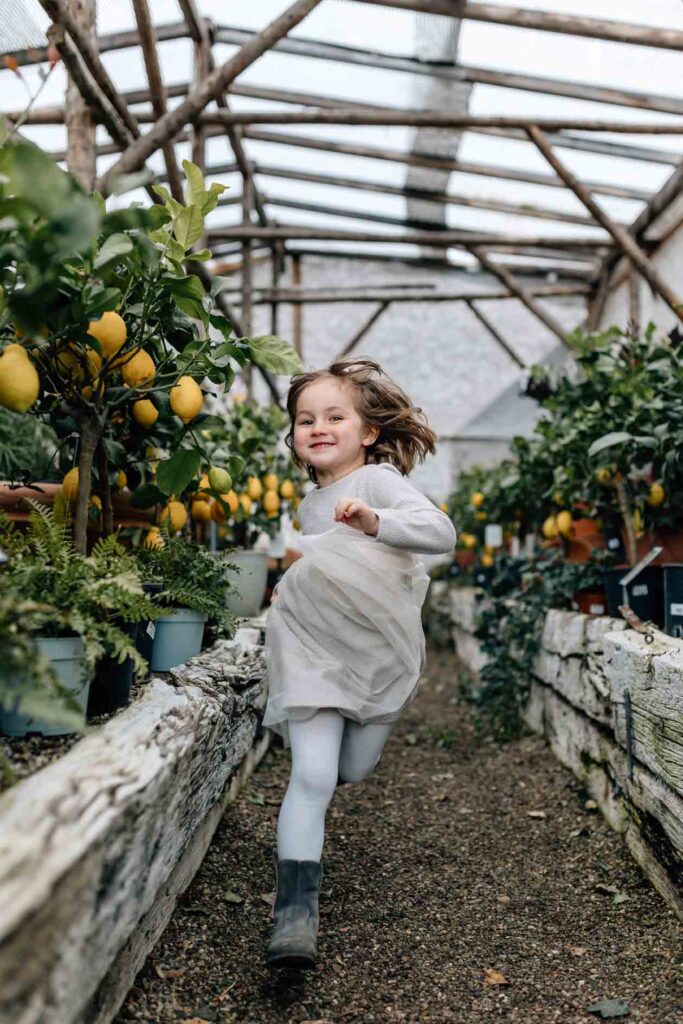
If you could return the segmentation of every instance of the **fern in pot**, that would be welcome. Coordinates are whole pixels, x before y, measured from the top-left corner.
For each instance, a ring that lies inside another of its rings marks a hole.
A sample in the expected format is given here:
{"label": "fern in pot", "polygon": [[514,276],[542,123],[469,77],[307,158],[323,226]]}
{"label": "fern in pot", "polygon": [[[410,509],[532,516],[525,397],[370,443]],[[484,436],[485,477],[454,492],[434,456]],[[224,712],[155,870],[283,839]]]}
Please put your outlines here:
{"label": "fern in pot", "polygon": [[[30,501],[32,508],[25,533],[0,512],[0,543],[9,558],[3,573],[3,584],[44,610],[31,626],[31,635],[39,651],[49,660],[58,679],[79,709],[81,725],[84,720],[96,667],[106,658],[120,663],[130,659],[133,670],[142,673],[148,666],[137,650],[129,626],[145,617],[155,617],[159,611],[145,594],[135,565],[114,537],[100,542],[88,557],[75,552],[68,525],[57,518],[53,511]],[[29,691],[25,677],[20,672],[2,694],[2,730],[9,735],[24,735],[30,732],[55,735],[73,731],[73,726],[51,722],[35,712],[27,697]]]}
{"label": "fern in pot", "polygon": [[233,568],[226,554],[212,554],[206,547],[179,535],[172,536],[166,529],[146,539],[146,545],[134,550],[142,577],[146,585],[157,584],[159,589],[154,599],[170,609],[156,620],[151,667],[153,671],[166,672],[200,653],[206,624],[209,619],[222,632],[230,636],[234,633],[235,619],[226,607],[226,592],[231,588],[226,579],[226,570]]}

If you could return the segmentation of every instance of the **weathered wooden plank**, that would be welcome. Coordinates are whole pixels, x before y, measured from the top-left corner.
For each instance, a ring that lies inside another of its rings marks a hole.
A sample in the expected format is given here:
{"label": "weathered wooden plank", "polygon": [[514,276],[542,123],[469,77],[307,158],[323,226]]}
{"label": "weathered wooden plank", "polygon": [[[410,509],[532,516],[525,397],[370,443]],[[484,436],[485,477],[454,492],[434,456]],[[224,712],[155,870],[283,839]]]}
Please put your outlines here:
{"label": "weathered wooden plank", "polygon": [[[27,1024],[83,1024],[112,1004],[149,947],[144,934],[134,938],[142,920],[148,920],[156,936],[172,912],[172,901],[157,901],[167,888],[174,898],[197,865],[241,763],[252,746],[265,696],[265,668],[258,630],[240,632],[234,642],[222,642],[174,674],[174,685],[158,678],[151,681],[138,701],[81,741],[67,755],[7,792],[0,800],[0,1019]],[[125,979],[116,981],[120,958]],[[97,995],[102,981],[109,975],[104,991]]]}
{"label": "weathered wooden plank", "polygon": [[593,723],[548,687],[534,680],[528,722],[530,726],[545,734],[556,757],[582,781],[612,827],[622,834],[631,854],[673,910],[683,919],[683,800],[647,769],[637,764],[630,780],[625,753],[613,740],[608,731]]}
{"label": "weathered wooden plank", "polygon": [[630,726],[633,756],[659,776],[679,795],[683,797],[683,644],[672,637],[656,632],[652,643],[647,643],[644,635],[630,630],[624,633],[610,634],[605,639],[606,652],[605,669],[611,688],[614,735],[620,746],[626,750],[629,724],[626,713],[624,693],[628,690],[631,708]]}

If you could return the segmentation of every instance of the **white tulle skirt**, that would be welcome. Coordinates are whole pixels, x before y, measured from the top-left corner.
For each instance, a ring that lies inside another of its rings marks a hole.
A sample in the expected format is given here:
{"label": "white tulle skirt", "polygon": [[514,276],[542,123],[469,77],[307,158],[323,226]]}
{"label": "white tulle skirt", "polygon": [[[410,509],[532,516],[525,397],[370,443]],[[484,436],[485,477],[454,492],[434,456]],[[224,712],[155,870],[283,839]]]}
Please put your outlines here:
{"label": "white tulle skirt", "polygon": [[268,676],[268,697],[262,724],[280,734],[286,747],[290,745],[287,721],[311,718],[319,708],[334,707],[344,716],[362,724],[394,722],[415,697],[425,661],[425,642],[420,615],[429,582],[423,563],[410,552],[375,541],[349,526],[341,525],[321,534],[303,537],[299,544],[304,556],[291,565],[277,586],[277,598],[267,615],[265,654]]}

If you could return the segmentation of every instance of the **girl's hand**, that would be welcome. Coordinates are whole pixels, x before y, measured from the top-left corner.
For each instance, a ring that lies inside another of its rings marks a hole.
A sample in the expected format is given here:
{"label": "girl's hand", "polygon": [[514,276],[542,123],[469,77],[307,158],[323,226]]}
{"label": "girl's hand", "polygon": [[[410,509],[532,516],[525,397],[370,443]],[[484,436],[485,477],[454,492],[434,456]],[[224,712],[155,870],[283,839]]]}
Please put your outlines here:
{"label": "girl's hand", "polygon": [[334,521],[348,525],[370,536],[376,536],[378,531],[379,519],[377,515],[369,506],[359,499],[343,497],[336,503]]}

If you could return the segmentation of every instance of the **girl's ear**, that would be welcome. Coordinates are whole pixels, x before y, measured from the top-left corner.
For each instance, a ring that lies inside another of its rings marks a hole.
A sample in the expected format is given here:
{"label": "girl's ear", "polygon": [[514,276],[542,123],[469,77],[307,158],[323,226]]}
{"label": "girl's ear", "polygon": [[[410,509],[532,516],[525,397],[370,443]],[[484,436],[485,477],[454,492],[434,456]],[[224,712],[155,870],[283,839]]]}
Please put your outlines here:
{"label": "girl's ear", "polygon": [[375,443],[380,433],[380,428],[375,425],[367,425],[362,442],[363,445],[369,446]]}

